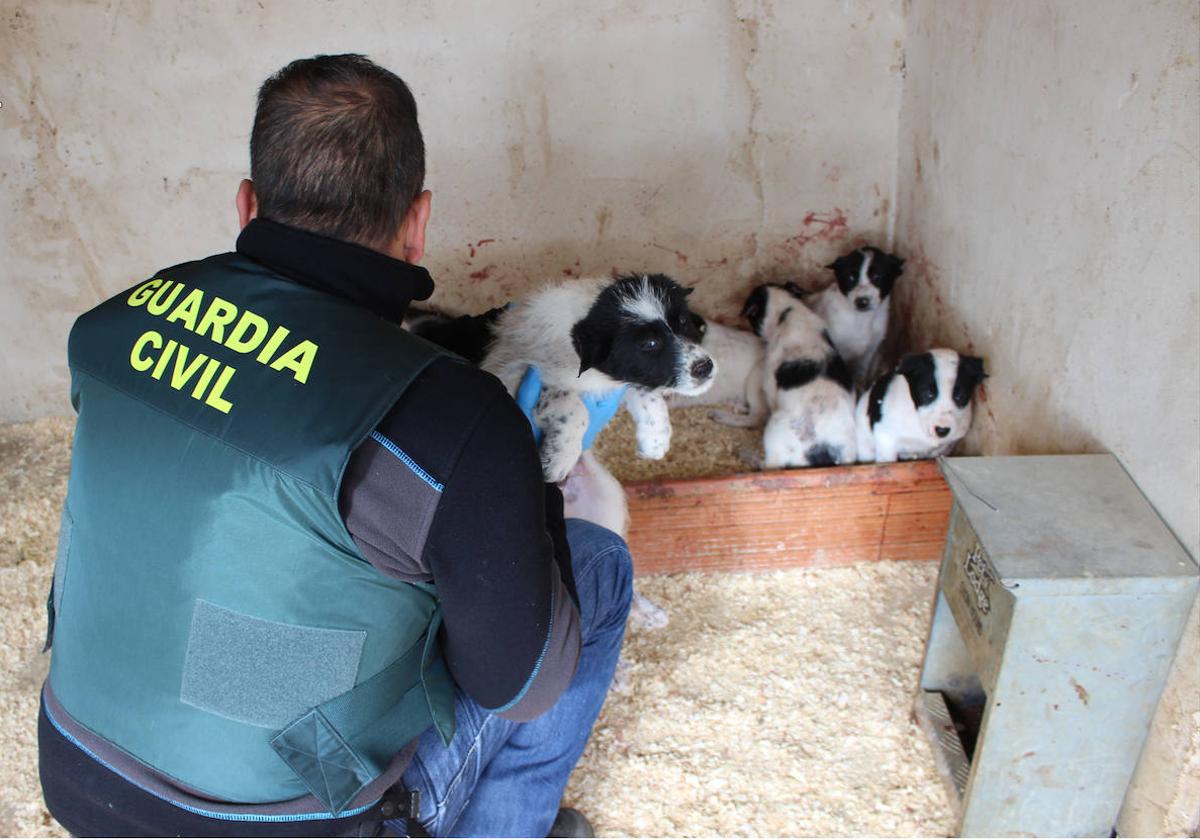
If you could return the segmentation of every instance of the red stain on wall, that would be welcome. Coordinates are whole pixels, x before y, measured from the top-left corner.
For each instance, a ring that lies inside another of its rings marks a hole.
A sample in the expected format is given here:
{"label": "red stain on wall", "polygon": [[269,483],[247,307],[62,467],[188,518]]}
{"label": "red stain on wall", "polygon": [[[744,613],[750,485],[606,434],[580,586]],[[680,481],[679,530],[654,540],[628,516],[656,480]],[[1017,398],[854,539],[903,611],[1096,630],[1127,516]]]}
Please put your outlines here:
{"label": "red stain on wall", "polygon": [[683,264],[687,264],[689,256],[677,250],[660,244],[656,242],[650,242],[649,244],[653,247],[673,253],[678,261]]}
{"label": "red stain on wall", "polygon": [[497,241],[493,238],[486,238],[480,240],[473,244],[468,243],[469,255],[472,260],[476,255],[477,249],[487,244],[491,244]]}
{"label": "red stain on wall", "polygon": [[832,212],[826,213],[810,212],[803,218],[803,224],[806,229],[813,228],[812,232],[807,233],[809,240],[831,240],[844,237],[847,225],[847,217],[844,211],[840,208],[835,207]]}
{"label": "red stain on wall", "polygon": [[488,264],[489,265],[480,270],[469,274],[470,279],[478,281],[486,280],[490,276],[491,270],[496,266]]}
{"label": "red stain on wall", "polygon": [[814,242],[843,242],[848,237],[848,217],[843,209],[837,207],[825,212],[810,211],[803,217],[800,231],[786,238],[774,247],[774,261],[792,266],[803,261],[807,247]]}

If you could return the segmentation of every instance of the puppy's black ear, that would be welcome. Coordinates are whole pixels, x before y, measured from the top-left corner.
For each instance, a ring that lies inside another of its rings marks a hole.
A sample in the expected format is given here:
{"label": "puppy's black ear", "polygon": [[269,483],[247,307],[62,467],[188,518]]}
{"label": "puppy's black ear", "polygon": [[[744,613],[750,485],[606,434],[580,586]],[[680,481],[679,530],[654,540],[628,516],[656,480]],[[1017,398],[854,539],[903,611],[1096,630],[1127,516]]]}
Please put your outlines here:
{"label": "puppy's black ear", "polygon": [[965,408],[972,398],[978,385],[989,376],[984,369],[984,361],[978,357],[959,354],[959,364],[952,394],[955,404],[960,408]]}
{"label": "puppy's black ear", "polygon": [[984,360],[976,356],[970,356],[959,354],[959,375],[966,373],[980,380],[989,377],[984,368]]}
{"label": "puppy's black ear", "polygon": [[851,252],[850,254],[842,255],[838,257],[832,262],[824,266],[828,269],[836,272],[845,265],[849,263],[854,259],[856,252]]}
{"label": "puppy's black ear", "polygon": [[931,352],[906,354],[901,360],[896,369],[896,373],[905,377],[908,382],[911,396],[915,406],[920,407],[931,404],[938,398],[935,360]]}
{"label": "puppy's black ear", "polygon": [[766,309],[768,297],[768,287],[763,284],[754,289],[746,301],[741,312],[742,317],[746,318],[755,333],[761,336],[761,328]]}
{"label": "puppy's black ear", "polygon": [[608,355],[611,349],[611,336],[593,319],[589,317],[576,323],[572,329],[571,335],[574,348],[580,359],[579,376],[590,368],[597,367]]}
{"label": "puppy's black ear", "polygon": [[802,300],[809,294],[808,290],[804,289],[794,282],[789,281],[784,284],[784,289],[789,292],[792,296]]}
{"label": "puppy's black ear", "polygon": [[690,296],[696,289],[692,287],[681,286],[680,289],[681,292],[684,297]]}

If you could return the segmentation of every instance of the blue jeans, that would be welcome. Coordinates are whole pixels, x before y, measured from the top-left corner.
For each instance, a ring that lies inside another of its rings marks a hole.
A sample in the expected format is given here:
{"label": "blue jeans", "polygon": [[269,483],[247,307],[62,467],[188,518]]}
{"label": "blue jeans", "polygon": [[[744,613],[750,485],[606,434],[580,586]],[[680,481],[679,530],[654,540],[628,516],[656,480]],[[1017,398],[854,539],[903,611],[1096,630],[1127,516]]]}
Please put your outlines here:
{"label": "blue jeans", "polygon": [[574,678],[553,707],[540,717],[524,724],[512,722],[486,712],[460,690],[456,696],[456,733],[447,747],[432,728],[421,737],[414,759],[402,778],[405,785],[421,792],[421,821],[432,836],[482,837],[487,836],[545,837],[555,818],[569,776],[582,753],[608,691],[618,659],[632,596],[632,564],[626,543],[611,531],[581,520],[567,520],[567,532],[580,608],[582,648]]}

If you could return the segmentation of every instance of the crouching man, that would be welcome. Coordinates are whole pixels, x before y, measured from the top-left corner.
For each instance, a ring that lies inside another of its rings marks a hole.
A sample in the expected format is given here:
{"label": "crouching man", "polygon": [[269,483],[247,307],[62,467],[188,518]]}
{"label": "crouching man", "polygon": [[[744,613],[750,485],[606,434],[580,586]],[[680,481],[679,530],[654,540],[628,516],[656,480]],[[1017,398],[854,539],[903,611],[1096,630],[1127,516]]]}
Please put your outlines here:
{"label": "crouching man", "polygon": [[50,606],[51,664],[39,718],[40,775],[47,808],[71,834],[111,836],[369,836],[385,830],[442,836],[586,834],[586,821],[558,804],[607,693],[621,645],[631,592],[629,553],[619,536],[583,521],[565,521],[559,489],[543,483],[529,422],[496,379],[399,329],[408,302],[430,297],[434,282],[421,267],[431,194],[423,190],[424,150],[414,99],[401,79],[358,55],[295,61],[262,85],[251,140],[251,176],[237,191],[241,231],[234,251],[164,269],[78,318],[68,348],[77,428]]}

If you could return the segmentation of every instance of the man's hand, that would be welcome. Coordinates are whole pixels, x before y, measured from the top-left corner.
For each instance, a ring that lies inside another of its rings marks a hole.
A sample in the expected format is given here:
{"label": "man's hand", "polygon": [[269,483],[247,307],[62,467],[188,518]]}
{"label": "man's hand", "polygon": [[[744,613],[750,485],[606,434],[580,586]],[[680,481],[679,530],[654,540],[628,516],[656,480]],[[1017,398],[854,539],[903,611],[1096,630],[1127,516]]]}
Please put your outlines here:
{"label": "man's hand", "polygon": [[[587,393],[580,396],[589,416],[589,423],[583,439],[582,450],[590,449],[597,435],[615,415],[628,386],[622,385],[608,392],[593,394]],[[514,396],[518,406],[530,421],[535,442],[540,444],[544,433],[533,420],[534,410],[542,391],[542,379],[540,371],[536,366],[529,366]]]}

